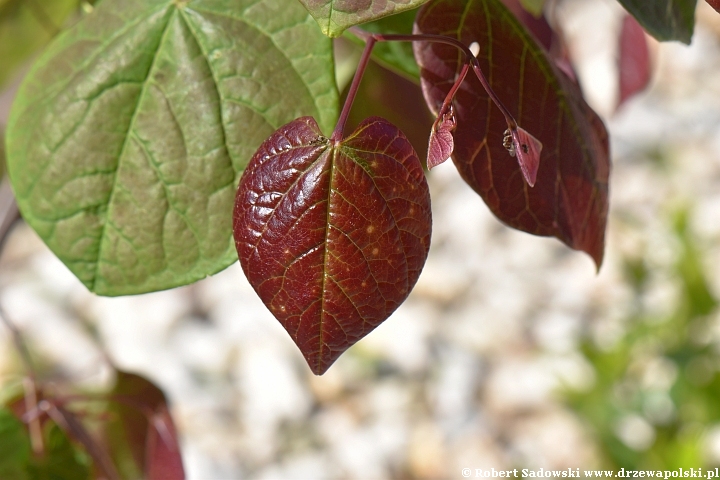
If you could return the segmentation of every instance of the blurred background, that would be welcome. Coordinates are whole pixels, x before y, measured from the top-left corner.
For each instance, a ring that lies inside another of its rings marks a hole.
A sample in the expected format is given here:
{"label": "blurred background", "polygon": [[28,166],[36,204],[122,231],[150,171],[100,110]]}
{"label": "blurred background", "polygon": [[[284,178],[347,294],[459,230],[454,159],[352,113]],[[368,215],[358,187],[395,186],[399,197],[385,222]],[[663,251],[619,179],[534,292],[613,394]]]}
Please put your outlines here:
{"label": "blurred background", "polygon": [[[111,379],[105,355],[123,369],[147,375],[167,393],[180,436],[189,479],[462,479],[461,469],[561,468],[662,469],[720,466],[720,66],[720,15],[700,0],[692,45],[650,42],[654,73],[650,87],[617,110],[617,39],[624,10],[613,0],[568,0],[556,2],[557,14],[588,101],[603,117],[610,132],[613,164],[605,262],[598,274],[589,256],[570,250],[554,239],[535,237],[509,229],[498,222],[447,161],[428,174],[433,204],[433,242],[427,265],[408,301],[380,327],[344,354],[323,377],[315,377],[284,330],[255,295],[237,264],[194,285],[136,297],[104,298],[89,293],[23,222],[15,225],[0,256],[0,303],[42,365],[44,378],[90,392],[106,388]],[[76,0],[0,0],[0,133],[28,59],[57,32],[53,29],[92,7]],[[368,72],[353,113],[357,120],[371,114],[384,116],[404,129],[423,158],[431,122],[416,84],[375,64]],[[22,367],[7,329],[0,327],[0,395],[22,377]],[[338,79],[342,84],[350,77],[359,48],[343,39],[338,45]]]}

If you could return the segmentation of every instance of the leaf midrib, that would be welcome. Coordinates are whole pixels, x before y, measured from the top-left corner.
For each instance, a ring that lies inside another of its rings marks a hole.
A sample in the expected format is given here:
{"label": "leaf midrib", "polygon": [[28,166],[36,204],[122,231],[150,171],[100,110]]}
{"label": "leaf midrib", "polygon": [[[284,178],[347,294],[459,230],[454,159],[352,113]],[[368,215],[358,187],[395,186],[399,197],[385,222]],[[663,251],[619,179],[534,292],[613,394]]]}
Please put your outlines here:
{"label": "leaf midrib", "polygon": [[162,33],[146,76],[142,83],[142,87],[133,111],[118,159],[107,203],[108,206],[103,219],[102,227],[100,232],[97,258],[90,288],[91,291],[96,291],[102,258],[104,241],[113,203],[113,199],[116,191],[118,176],[117,172],[119,169],[127,147],[130,142],[131,133],[134,129],[137,116],[149,84],[148,80],[155,68],[158,55],[164,44],[169,27],[173,18],[177,13],[177,9],[172,4],[165,8],[171,10],[163,28]]}

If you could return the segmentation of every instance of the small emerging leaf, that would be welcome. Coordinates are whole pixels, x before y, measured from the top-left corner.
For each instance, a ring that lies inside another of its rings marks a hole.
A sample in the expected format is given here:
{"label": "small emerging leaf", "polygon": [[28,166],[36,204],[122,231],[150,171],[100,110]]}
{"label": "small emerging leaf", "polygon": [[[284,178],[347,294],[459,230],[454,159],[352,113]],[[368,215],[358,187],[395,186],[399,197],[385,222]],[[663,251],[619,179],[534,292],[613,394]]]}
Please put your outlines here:
{"label": "small emerging leaf", "polygon": [[441,113],[437,118],[432,127],[428,148],[427,167],[429,170],[449,159],[453,151],[454,143],[452,133],[456,126],[456,120],[451,105],[448,113]]}
{"label": "small emerging leaf", "polygon": [[299,0],[307,9],[316,20],[324,34],[330,37],[339,37],[344,30],[354,25],[371,21],[418,7],[429,0]]}
{"label": "small emerging leaf", "polygon": [[690,45],[694,29],[696,4],[698,0],[618,0],[628,12],[634,16],[647,32],[660,41],[677,40]]}
{"label": "small emerging leaf", "polygon": [[385,120],[377,117],[366,119],[347,139],[335,144],[324,137],[313,118],[304,116],[282,127],[263,143],[253,157],[240,182],[235,203],[234,233],[241,266],[253,288],[298,345],[312,371],[319,376],[347,349],[379,325],[406,299],[418,278],[429,250],[431,223],[430,198],[421,163],[402,132]]}
{"label": "small emerging leaf", "polygon": [[540,157],[542,149],[542,143],[522,128],[518,127],[510,132],[513,148],[513,156],[517,156],[518,163],[525,179],[529,186],[533,187],[536,181],[538,169],[540,165]]}

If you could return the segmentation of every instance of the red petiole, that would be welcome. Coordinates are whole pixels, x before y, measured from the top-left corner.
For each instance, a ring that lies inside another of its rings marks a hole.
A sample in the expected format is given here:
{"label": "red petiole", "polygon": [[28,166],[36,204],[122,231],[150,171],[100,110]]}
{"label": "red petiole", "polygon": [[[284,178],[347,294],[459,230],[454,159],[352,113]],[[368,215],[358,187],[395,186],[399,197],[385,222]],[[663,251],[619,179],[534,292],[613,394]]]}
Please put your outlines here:
{"label": "red petiole", "polygon": [[365,31],[357,27],[352,27],[348,29],[355,35],[366,42],[365,47],[337,124],[331,136],[331,141],[336,143],[342,141],[344,128],[373,48],[377,42],[396,41],[441,43],[451,45],[462,51],[465,57],[463,66],[437,113],[439,119],[448,114],[453,100],[469,69],[471,67],[490,98],[504,116],[513,146],[509,151],[512,156],[517,155],[523,175],[530,186],[534,185],[536,178],[542,144],[530,134],[518,126],[517,122],[495,93],[481,69],[479,62],[468,46],[454,38],[440,35],[428,34],[377,34]]}

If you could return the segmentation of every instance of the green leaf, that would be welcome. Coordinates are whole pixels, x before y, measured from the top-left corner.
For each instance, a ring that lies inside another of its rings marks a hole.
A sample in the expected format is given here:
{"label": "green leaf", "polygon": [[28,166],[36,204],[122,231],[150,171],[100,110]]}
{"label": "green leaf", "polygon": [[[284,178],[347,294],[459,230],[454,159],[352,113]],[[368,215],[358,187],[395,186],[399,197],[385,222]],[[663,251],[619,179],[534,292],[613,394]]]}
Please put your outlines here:
{"label": "green leaf", "polygon": [[634,16],[647,32],[660,41],[677,40],[686,44],[690,44],[694,28],[694,19],[697,0],[618,0],[630,14]]}
{"label": "green leaf", "polygon": [[8,168],[22,215],[61,260],[90,290],[103,295],[122,295],[154,291],[190,283],[225,268],[237,259],[231,237],[233,200],[238,178],[257,146],[279,126],[300,115],[316,115],[324,129],[331,130],[338,111],[331,44],[300,5],[286,0],[104,0],[94,11],[50,45],[24,81],[12,109],[7,132]]}
{"label": "green leaf", "polygon": [[343,31],[351,26],[371,21],[418,7],[429,0],[299,0],[308,10],[320,26],[324,34],[331,37],[339,37]]}
{"label": "green leaf", "polygon": [[78,5],[78,0],[5,0],[0,2],[0,59],[0,87],[14,75],[19,67],[33,54],[46,45],[60,30],[68,18],[76,9]]}
{"label": "green leaf", "polygon": [[536,17],[541,17],[542,13],[545,2],[545,0],[519,0],[524,9]]}
{"label": "green leaf", "polygon": [[[419,69],[414,56],[411,42],[380,42],[375,45],[372,55],[374,59],[384,66],[419,83]],[[362,29],[373,33],[392,34],[412,34],[413,26],[418,9],[416,8],[396,15],[389,16],[369,23],[363,24]],[[359,44],[364,43],[348,32],[347,36]]]}
{"label": "green leaf", "polygon": [[45,440],[45,449],[44,456],[37,458],[32,458],[28,469],[31,480],[84,480],[90,478],[90,459],[84,452],[76,449],[62,430],[56,424],[48,424],[44,434]]}
{"label": "green leaf", "polygon": [[0,408],[0,478],[5,479],[24,480],[29,478],[27,474],[26,467],[30,457],[31,449],[29,436],[25,427],[10,411],[4,408]]}

